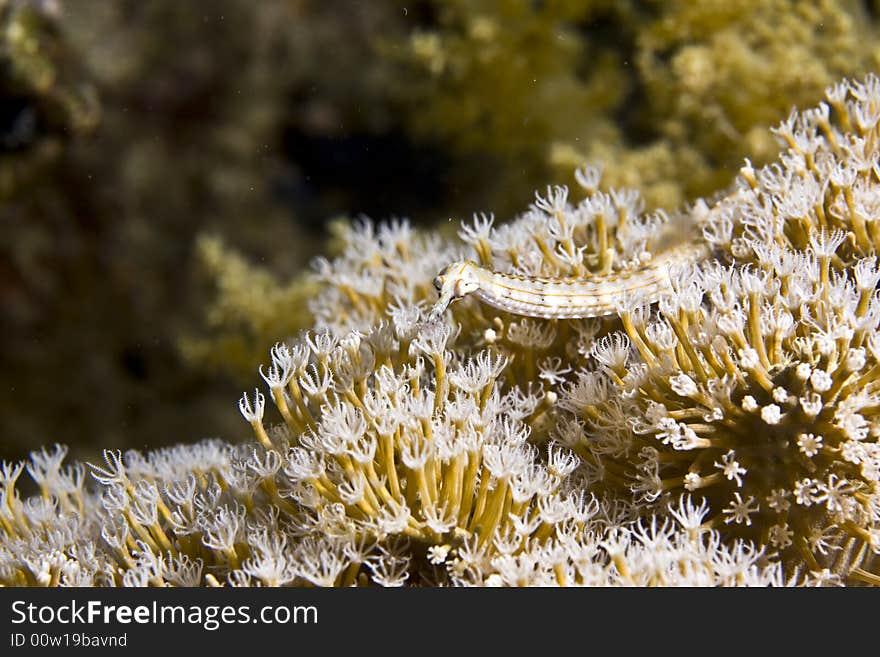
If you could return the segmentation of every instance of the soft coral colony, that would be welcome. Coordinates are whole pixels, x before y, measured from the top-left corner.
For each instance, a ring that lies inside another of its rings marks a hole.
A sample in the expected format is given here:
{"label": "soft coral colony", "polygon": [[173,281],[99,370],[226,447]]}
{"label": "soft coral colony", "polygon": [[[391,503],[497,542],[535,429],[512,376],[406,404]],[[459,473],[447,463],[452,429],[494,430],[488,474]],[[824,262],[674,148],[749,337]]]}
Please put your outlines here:
{"label": "soft coral colony", "polygon": [[[577,172],[584,198],[575,202],[566,188],[551,188],[523,214],[505,225],[481,215],[461,230],[457,241],[416,233],[405,223],[351,225],[342,256],[315,266],[321,292],[311,301],[316,327],[296,342],[276,345],[260,373],[266,385],[241,398],[240,411],[253,428],[255,441],[237,445],[215,440],[149,452],[105,452],[105,464],[65,466],[62,446],[35,452],[28,463],[3,463],[0,472],[0,581],[22,585],[784,585],[880,583],[880,395],[880,301],[876,295],[880,205],[880,79],[835,84],[816,108],[793,114],[775,130],[785,148],[774,163],[756,170],[747,161],[731,190],[675,214],[645,214],[638,192],[603,188],[598,168]],[[620,294],[614,316],[558,321],[512,315],[465,298],[434,323],[424,320],[435,298],[431,279],[449,262],[468,258],[497,271],[558,278],[616,275],[641,266],[690,228],[707,255],[696,262],[678,262],[670,273],[671,291],[653,306],[636,292]],[[23,500],[15,484],[26,468],[40,493]]]}

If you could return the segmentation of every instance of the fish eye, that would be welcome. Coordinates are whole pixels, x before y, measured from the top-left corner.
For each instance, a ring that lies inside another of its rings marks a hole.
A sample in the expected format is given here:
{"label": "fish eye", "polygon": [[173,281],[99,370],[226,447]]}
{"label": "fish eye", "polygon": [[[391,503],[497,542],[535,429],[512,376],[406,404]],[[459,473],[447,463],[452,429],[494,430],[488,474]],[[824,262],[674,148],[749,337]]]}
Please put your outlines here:
{"label": "fish eye", "polygon": [[439,291],[441,290],[443,283],[443,279],[439,276],[438,276],[434,278],[433,282],[433,286]]}

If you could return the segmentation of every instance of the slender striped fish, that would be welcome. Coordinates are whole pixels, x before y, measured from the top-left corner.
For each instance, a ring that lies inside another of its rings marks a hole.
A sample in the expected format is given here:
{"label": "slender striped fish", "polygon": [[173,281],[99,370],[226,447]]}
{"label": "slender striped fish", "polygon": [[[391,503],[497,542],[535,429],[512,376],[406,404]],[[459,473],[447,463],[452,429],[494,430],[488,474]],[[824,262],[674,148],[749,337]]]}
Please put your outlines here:
{"label": "slender striped fish", "polygon": [[471,261],[455,262],[444,268],[432,282],[439,293],[439,299],[428,315],[428,321],[436,321],[446,310],[451,302],[472,294],[482,302],[509,313],[538,318],[568,319],[598,317],[616,313],[617,302],[627,293],[638,293],[649,303],[655,302],[665,293],[671,290],[669,272],[671,268],[697,262],[708,255],[708,248],[703,243],[687,243],[664,252],[642,268],[583,278],[559,278],[523,276],[492,271],[484,268]]}

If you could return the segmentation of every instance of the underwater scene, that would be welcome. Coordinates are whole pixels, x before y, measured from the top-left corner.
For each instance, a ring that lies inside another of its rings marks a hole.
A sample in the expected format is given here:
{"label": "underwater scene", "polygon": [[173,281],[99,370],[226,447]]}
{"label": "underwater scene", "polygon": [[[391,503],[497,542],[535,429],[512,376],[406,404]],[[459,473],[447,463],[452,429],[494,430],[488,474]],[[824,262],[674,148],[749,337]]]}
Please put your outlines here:
{"label": "underwater scene", "polygon": [[880,1],[855,0],[0,0],[0,586],[34,587],[874,586],[880,577]]}

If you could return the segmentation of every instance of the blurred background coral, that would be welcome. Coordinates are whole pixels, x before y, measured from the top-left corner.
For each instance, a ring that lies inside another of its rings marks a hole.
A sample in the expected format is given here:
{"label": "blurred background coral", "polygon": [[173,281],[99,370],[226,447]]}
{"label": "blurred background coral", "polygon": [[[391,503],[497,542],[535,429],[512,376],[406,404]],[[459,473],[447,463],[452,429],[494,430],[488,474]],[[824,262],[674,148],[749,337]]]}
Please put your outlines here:
{"label": "blurred background coral", "polygon": [[212,436],[246,436],[236,402],[271,345],[312,324],[304,302],[312,292],[302,273],[313,256],[338,249],[334,219],[367,214],[377,219],[407,216],[417,225],[452,227],[475,211],[495,212],[502,221],[529,202],[536,187],[569,182],[572,170],[585,162],[602,162],[607,185],[639,187],[649,206],[673,208],[729,185],[746,154],[759,165],[778,152],[768,128],[783,119],[794,105],[810,106],[833,81],[878,69],[878,2],[847,0],[593,0],[421,0],[410,2],[291,0],[180,2],[176,0],[0,0],[0,458],[19,458],[44,443],[67,443],[75,457],[90,457],[106,447],[154,447]]}

